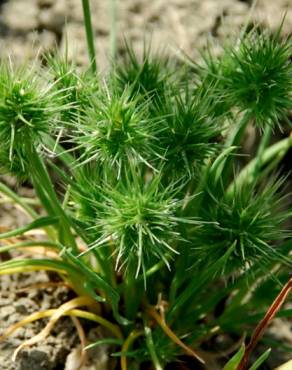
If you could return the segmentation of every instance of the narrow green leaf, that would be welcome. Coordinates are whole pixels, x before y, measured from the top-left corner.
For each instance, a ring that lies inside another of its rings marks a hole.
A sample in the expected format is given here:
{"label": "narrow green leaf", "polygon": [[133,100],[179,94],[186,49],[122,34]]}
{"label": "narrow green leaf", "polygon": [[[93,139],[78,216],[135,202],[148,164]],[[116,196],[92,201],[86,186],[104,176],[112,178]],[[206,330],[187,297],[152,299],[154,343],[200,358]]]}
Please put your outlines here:
{"label": "narrow green leaf", "polygon": [[192,297],[196,294],[201,287],[212,279],[225,265],[229,257],[233,251],[236,243],[233,243],[222,257],[218,259],[215,263],[207,268],[203,271],[201,276],[197,278],[193,278],[189,284],[188,284],[184,290],[176,300],[173,306],[170,310],[168,316],[169,318],[174,316],[181,307]]}
{"label": "narrow green leaf", "polygon": [[243,344],[238,351],[228,362],[224,367],[223,370],[236,370],[240,362],[244,355],[245,351],[245,345]]}
{"label": "narrow green leaf", "polygon": [[123,340],[115,338],[105,338],[97,341],[88,345],[84,348],[84,350],[88,350],[92,348],[94,348],[101,345],[121,345],[123,344]]}
{"label": "narrow green leaf", "polygon": [[32,208],[19,196],[7,186],[4,183],[0,182],[0,193],[4,194],[4,195],[12,200],[17,204],[30,215],[33,219],[37,217],[38,216],[34,209]]}
{"label": "narrow green leaf", "polygon": [[24,233],[34,229],[38,229],[43,228],[47,226],[56,224],[60,218],[56,217],[52,217],[48,216],[49,217],[42,217],[22,227],[3,233],[0,234],[0,239],[4,239],[17,236],[24,234]]}
{"label": "narrow green leaf", "polygon": [[220,180],[226,159],[227,158],[229,157],[231,153],[235,151],[236,147],[237,146],[230,146],[222,151],[222,152],[216,159],[212,165],[209,173],[213,175],[216,183]]}
{"label": "narrow green leaf", "polygon": [[11,260],[1,263],[0,264],[0,275],[13,273],[20,272],[34,271],[39,270],[43,270],[56,271],[62,274],[67,273],[71,276],[78,276],[78,271],[74,267],[67,263],[63,261],[59,261],[50,259],[23,259],[17,260],[13,259],[15,260]]}
{"label": "narrow green leaf", "polygon": [[80,270],[88,279],[87,281],[88,287],[92,286],[92,292],[94,292],[94,288],[101,289],[106,294],[108,298],[111,303],[113,311],[113,314],[116,320],[122,325],[127,325],[131,323],[127,319],[123,317],[118,313],[120,296],[116,290],[108,283],[95,272],[86,266],[81,260],[76,257],[69,251],[65,250],[63,252],[66,257],[76,266],[80,269]]}
{"label": "narrow green leaf", "polygon": [[271,351],[271,348],[270,348],[264,352],[255,362],[250,368],[249,370],[257,370],[261,364],[265,363],[264,362],[268,357]]}
{"label": "narrow green leaf", "polygon": [[152,334],[150,327],[146,326],[145,327],[144,329],[145,333],[147,347],[149,351],[155,370],[163,370],[163,369],[159,361],[156,351],[155,345],[153,341]]}

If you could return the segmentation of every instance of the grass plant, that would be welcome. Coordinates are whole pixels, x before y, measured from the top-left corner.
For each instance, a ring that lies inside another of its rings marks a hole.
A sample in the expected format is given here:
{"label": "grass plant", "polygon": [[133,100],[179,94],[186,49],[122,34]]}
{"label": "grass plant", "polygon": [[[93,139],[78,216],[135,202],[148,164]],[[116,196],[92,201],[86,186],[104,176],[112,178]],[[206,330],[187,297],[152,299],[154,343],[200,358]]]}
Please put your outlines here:
{"label": "grass plant", "polygon": [[[247,362],[254,343],[240,347],[243,333],[250,337],[256,321],[265,316],[261,331],[282,305],[291,288],[291,282],[282,289],[291,274],[291,207],[285,183],[287,179],[279,174],[279,165],[292,146],[292,134],[271,145],[271,138],[278,128],[288,124],[292,89],[291,40],[266,31],[259,33],[253,30],[241,36],[235,46],[226,46],[221,57],[214,57],[209,51],[202,64],[189,67],[180,61],[173,63],[161,56],[154,56],[146,47],[142,58],[137,57],[128,44],[126,61],[118,62],[107,76],[98,76],[88,1],[83,1],[85,20],[91,62],[89,70],[81,73],[65,58],[50,56],[46,68],[32,69],[27,65],[17,70],[10,61],[2,60],[0,70],[0,171],[31,183],[46,215],[41,216],[32,204],[1,183],[0,191],[6,200],[16,204],[31,217],[31,222],[22,228],[2,231],[0,253],[30,247],[32,257],[12,258],[0,263],[0,275],[42,270],[57,272],[76,294],[75,298],[57,309],[35,313],[3,334],[2,340],[19,327],[43,317],[51,317],[47,327],[36,337],[23,343],[17,351],[46,337],[57,320],[65,315],[91,320],[106,328],[109,336],[90,345],[110,344],[112,357],[118,359],[116,367],[125,370],[145,368],[163,369],[190,356],[210,369],[212,358],[220,356],[209,345],[225,334],[234,339],[235,347],[230,349],[230,355],[239,350],[223,369],[256,369],[269,356],[267,351],[252,365]],[[243,165],[239,165],[247,129],[252,124],[262,135],[256,155],[245,157]],[[24,239],[25,233],[43,228],[46,239]],[[33,258],[33,251],[40,254],[40,246],[50,254],[41,258]],[[282,309],[281,316],[290,315],[292,310]],[[278,293],[280,298],[271,306]]]}

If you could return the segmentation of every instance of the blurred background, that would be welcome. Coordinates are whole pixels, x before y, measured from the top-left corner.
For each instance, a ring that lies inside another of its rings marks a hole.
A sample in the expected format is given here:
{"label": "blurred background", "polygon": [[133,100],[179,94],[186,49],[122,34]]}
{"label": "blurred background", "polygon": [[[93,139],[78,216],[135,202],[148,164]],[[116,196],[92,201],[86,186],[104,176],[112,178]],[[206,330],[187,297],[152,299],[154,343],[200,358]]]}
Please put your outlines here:
{"label": "blurred background", "polygon": [[[208,37],[212,36],[215,44],[227,36],[231,36],[238,33],[240,26],[246,23],[250,26],[257,23],[261,27],[277,28],[286,12],[286,19],[283,30],[286,35],[292,32],[292,0],[259,0],[255,3],[251,0],[91,0],[92,20],[96,38],[97,57],[100,69],[105,69],[108,65],[109,59],[110,35],[113,22],[112,6],[116,6],[116,16],[115,20],[117,40],[117,52],[122,54],[124,46],[123,40],[127,39],[138,53],[143,47],[143,40],[150,40],[154,50],[164,48],[168,54],[176,53],[180,48],[194,59],[198,54],[198,50],[205,44]],[[78,65],[82,66],[87,63],[87,53],[86,42],[82,23],[83,17],[81,0],[0,0],[0,57],[8,53],[15,56],[17,61],[22,61],[28,58],[41,57],[44,52],[54,50],[55,46],[64,50],[67,42],[70,57],[74,56]]]}

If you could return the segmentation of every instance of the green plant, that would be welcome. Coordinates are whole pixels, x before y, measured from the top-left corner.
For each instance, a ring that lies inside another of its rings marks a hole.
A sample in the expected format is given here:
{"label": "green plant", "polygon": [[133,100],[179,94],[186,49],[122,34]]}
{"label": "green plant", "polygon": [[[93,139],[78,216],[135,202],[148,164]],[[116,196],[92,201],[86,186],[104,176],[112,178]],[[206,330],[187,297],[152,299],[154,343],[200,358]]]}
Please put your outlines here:
{"label": "green plant", "polygon": [[[202,349],[212,340],[224,333],[240,337],[243,331],[250,333],[252,326],[269,306],[274,295],[288,278],[291,267],[291,232],[284,229],[291,215],[283,179],[277,175],[276,168],[292,145],[292,135],[268,147],[272,130],[283,124],[291,107],[292,69],[290,61],[291,41],[265,32],[261,34],[252,31],[241,38],[237,46],[225,48],[224,55],[217,59],[208,55],[204,65],[188,71],[189,80],[185,81],[186,66],[174,65],[145,51],[141,62],[128,45],[127,64],[117,64],[104,83],[97,77],[88,2],[84,1],[91,66],[90,70],[80,75],[69,61],[54,57],[48,57],[49,70],[29,71],[28,66],[18,71],[2,60],[0,71],[0,162],[2,171],[31,181],[46,215],[41,217],[29,203],[1,183],[0,192],[29,214],[33,221],[26,226],[0,234],[3,243],[0,252],[21,248],[42,246],[51,251],[52,257],[13,259],[0,263],[0,275],[39,270],[57,271],[78,296],[56,310],[45,311],[29,317],[17,327],[42,317],[52,316],[47,326],[37,337],[23,343],[17,351],[44,338],[61,315],[81,317],[94,321],[107,328],[112,335],[94,344],[111,343],[113,356],[119,357],[122,370],[139,368],[141,364],[151,362],[156,370],[176,361],[184,353],[207,365],[214,354]],[[247,126],[253,124],[263,133],[258,153],[240,168],[238,156]],[[14,240],[25,233],[43,227],[47,240]],[[243,348],[224,369],[230,369],[240,362],[244,354]],[[267,356],[266,352],[250,369],[256,369]],[[283,310],[282,315],[291,314],[289,310]],[[55,173],[53,182],[50,171]]]}

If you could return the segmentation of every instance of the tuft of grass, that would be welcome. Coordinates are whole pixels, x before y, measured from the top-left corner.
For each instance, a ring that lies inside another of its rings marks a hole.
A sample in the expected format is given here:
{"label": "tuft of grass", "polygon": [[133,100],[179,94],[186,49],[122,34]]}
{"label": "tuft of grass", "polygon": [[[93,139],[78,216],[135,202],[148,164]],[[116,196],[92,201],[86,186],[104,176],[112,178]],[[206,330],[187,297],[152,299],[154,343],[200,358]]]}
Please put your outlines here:
{"label": "tuft of grass", "polygon": [[46,81],[34,70],[27,66],[21,67],[13,67],[11,63],[5,62],[1,64],[0,71],[0,138],[1,142],[0,163],[3,172],[10,172],[18,177],[22,178],[27,176],[28,165],[27,156],[27,146],[30,142],[38,149],[42,143],[42,135],[53,133],[56,129],[60,118],[59,114],[64,108],[60,98],[59,93],[54,91],[52,83],[48,85]]}
{"label": "tuft of grass", "polygon": [[[291,211],[284,206],[285,203],[289,202],[287,194],[281,195],[280,190],[283,184],[283,179],[274,182],[269,181],[265,184],[258,185],[257,183],[251,184],[246,183],[239,186],[235,186],[232,192],[225,193],[221,198],[212,193],[208,199],[208,204],[205,204],[202,213],[202,217],[207,223],[194,234],[195,255],[200,255],[199,260],[206,261],[209,256],[220,258],[232,244],[234,249],[229,261],[229,270],[237,271],[241,268],[246,268],[253,265],[256,261],[260,261],[263,268],[271,259],[277,261],[287,262],[291,264],[291,261],[284,256],[277,252],[276,243],[282,243],[291,236],[291,232],[285,229],[284,223],[291,215]],[[204,256],[200,256],[202,252]]]}
{"label": "tuft of grass", "polygon": [[225,107],[235,107],[242,112],[248,112],[259,128],[264,129],[270,126],[280,125],[281,121],[287,117],[288,110],[291,109],[291,79],[292,69],[290,60],[291,46],[291,38],[281,39],[281,28],[273,36],[269,31],[264,31],[259,35],[253,30],[243,37],[239,44],[234,47],[226,47],[223,55],[219,60],[213,59],[212,54],[205,57],[207,67],[203,75],[206,80],[215,84],[220,91],[222,96],[221,100]]}
{"label": "tuft of grass", "polygon": [[174,179],[186,177],[193,178],[199,175],[201,166],[203,165],[206,159],[210,157],[219,150],[220,142],[220,135],[225,125],[224,121],[213,116],[213,101],[211,97],[213,92],[212,88],[206,91],[202,90],[193,95],[187,86],[179,90],[174,91],[171,95],[166,98],[166,102],[159,111],[162,129],[160,136],[160,154],[163,158],[165,163],[165,172],[172,175]]}
{"label": "tuft of grass", "polygon": [[173,186],[165,188],[161,187],[161,176],[157,175],[145,181],[147,174],[143,174],[135,168],[132,168],[130,173],[124,177],[114,187],[102,182],[99,190],[98,199],[94,200],[93,206],[96,211],[96,215],[91,221],[90,229],[94,230],[98,236],[88,251],[96,248],[105,247],[111,242],[116,262],[116,268],[126,266],[126,271],[133,274],[133,266],[136,279],[142,268],[144,279],[146,279],[146,271],[159,261],[163,261],[170,270],[169,255],[180,254],[177,246],[182,239],[178,225],[183,224],[196,224],[195,219],[178,217],[178,212],[184,202],[176,197],[178,189]]}
{"label": "tuft of grass", "polygon": [[157,145],[155,135],[159,128],[155,121],[149,119],[147,104],[141,105],[138,98],[132,97],[129,89],[125,89],[121,94],[115,89],[109,90],[109,87],[105,86],[95,99],[91,99],[91,105],[87,107],[85,114],[77,125],[75,121],[72,128],[72,140],[80,151],[80,155],[78,161],[81,165],[88,162],[96,161],[107,166],[112,166],[116,168],[118,178],[129,161],[134,161],[138,163],[143,163],[150,167],[149,158],[155,158]]}
{"label": "tuft of grass", "polygon": [[[114,63],[112,70],[107,76],[96,75],[92,45],[90,51],[92,64],[90,70],[81,72],[66,57],[50,56],[46,67],[30,70],[27,65],[17,70],[4,60],[0,64],[0,171],[32,182],[37,199],[31,204],[1,183],[0,191],[6,200],[19,205],[33,220],[21,228],[0,233],[1,244],[0,253],[27,248],[38,255],[45,248],[44,258],[18,257],[0,263],[0,275],[43,270],[55,271],[78,296],[57,309],[34,314],[10,329],[8,333],[39,318],[52,316],[46,330],[17,349],[15,355],[25,346],[44,338],[47,332],[62,315],[82,317],[108,328],[111,334],[91,345],[111,344],[112,355],[119,358],[122,370],[141,369],[151,363],[155,369],[163,369],[185,358],[206,364],[206,368],[212,368],[213,354],[205,350],[224,333],[230,338],[240,338],[245,330],[250,337],[254,323],[267,312],[277,313],[269,306],[289,277],[291,266],[291,206],[283,184],[288,180],[278,175],[280,162],[292,146],[291,134],[269,147],[275,130],[288,122],[291,105],[291,41],[280,37],[280,31],[274,35],[252,31],[241,38],[236,46],[225,46],[223,57],[215,58],[210,51],[203,66],[192,67],[154,55],[146,47],[140,60],[128,44],[124,61]],[[242,169],[238,163],[243,138],[249,124],[264,132],[258,150],[247,159]],[[276,300],[278,310],[291,289],[289,282]],[[244,347],[225,367],[230,369],[240,362],[244,352]],[[46,234],[42,240],[36,236],[26,239],[25,232],[33,232],[42,228]],[[93,41],[87,7],[85,14],[89,42]],[[240,347],[241,341],[235,341],[227,351],[230,355]],[[267,350],[252,367],[257,368],[268,356]],[[245,357],[242,369],[247,369],[249,353]],[[42,217],[39,211],[33,204],[42,204]],[[288,315],[290,311],[284,309],[280,315]]]}

